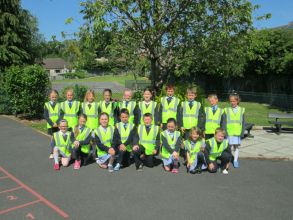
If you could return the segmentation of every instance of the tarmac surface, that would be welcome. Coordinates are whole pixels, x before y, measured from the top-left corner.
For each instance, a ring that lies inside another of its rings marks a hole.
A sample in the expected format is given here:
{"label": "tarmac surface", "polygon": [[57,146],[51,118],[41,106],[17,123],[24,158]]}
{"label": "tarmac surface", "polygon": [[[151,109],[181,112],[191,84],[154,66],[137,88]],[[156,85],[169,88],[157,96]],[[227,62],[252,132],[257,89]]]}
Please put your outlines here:
{"label": "tarmac surface", "polygon": [[76,171],[72,165],[67,168],[62,167],[59,172],[53,171],[53,161],[48,159],[49,145],[49,138],[42,134],[13,120],[0,116],[0,219],[8,220],[13,219],[65,219],[120,219],[203,219],[293,219],[293,211],[292,207],[293,201],[293,161],[240,159],[240,169],[229,168],[229,175],[204,173],[200,175],[191,175],[186,173],[185,169],[181,166],[178,175],[164,172],[161,166],[150,169],[145,168],[143,172],[136,172],[134,166],[124,169],[117,173],[110,174],[105,170],[99,169],[96,164],[91,164]]}

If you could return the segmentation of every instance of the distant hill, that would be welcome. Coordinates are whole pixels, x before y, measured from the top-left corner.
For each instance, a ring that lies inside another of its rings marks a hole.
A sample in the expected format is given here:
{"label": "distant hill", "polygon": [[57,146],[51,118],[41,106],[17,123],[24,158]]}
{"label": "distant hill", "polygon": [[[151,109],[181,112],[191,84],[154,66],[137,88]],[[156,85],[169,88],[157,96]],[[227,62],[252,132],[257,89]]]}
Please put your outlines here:
{"label": "distant hill", "polygon": [[293,29],[293,21],[289,22],[287,25],[279,26],[271,29]]}

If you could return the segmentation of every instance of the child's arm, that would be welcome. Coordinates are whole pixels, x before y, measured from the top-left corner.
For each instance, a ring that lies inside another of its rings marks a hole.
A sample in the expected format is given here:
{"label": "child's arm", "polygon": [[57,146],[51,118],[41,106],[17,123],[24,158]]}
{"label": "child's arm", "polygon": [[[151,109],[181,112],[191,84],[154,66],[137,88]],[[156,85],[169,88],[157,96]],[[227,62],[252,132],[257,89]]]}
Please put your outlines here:
{"label": "child's arm", "polygon": [[136,130],[136,127],[134,127],[130,133],[125,143],[124,142],[125,146],[132,144],[135,134]]}
{"label": "child's arm", "polygon": [[176,113],[177,111],[176,118],[177,123],[179,119],[178,111],[179,112],[181,108],[181,102],[179,98],[178,99],[179,104],[178,102]]}
{"label": "child's arm", "polygon": [[160,113],[159,105],[157,104],[154,111],[154,118],[155,122],[154,120],[155,124],[155,125],[159,125],[161,122],[160,116],[161,118],[159,111]]}
{"label": "child's arm", "polygon": [[160,133],[159,131],[156,137],[156,145],[155,150],[158,152],[159,151],[161,142],[160,137]]}
{"label": "child's arm", "polygon": [[203,131],[205,127],[205,115],[204,108],[201,104],[200,110],[199,108],[198,123],[198,127]]}
{"label": "child's arm", "polygon": [[82,112],[82,106],[80,102],[78,102],[79,104],[77,115],[77,116],[81,114]]}
{"label": "child's arm", "polygon": [[175,150],[173,151],[179,152],[181,146],[182,140],[181,136],[180,138],[179,136],[175,145]]}
{"label": "child's arm", "polygon": [[139,136],[136,128],[135,131],[133,139],[133,145],[138,145],[139,143]]}
{"label": "child's arm", "polygon": [[115,124],[119,122],[120,121],[119,116],[119,108],[117,104],[117,102],[112,102],[113,115]]}
{"label": "child's arm", "polygon": [[162,145],[171,155],[174,151],[170,146],[168,143],[167,139],[163,136],[162,137]]}
{"label": "child's arm", "polygon": [[92,138],[91,133],[86,137],[86,139],[78,142],[80,143],[78,144],[83,145],[88,145],[90,142]]}
{"label": "child's arm", "polygon": [[210,144],[208,143],[210,142],[206,142],[206,145],[204,151],[205,158],[207,163],[209,164],[211,161],[209,160],[209,156],[211,148]]}
{"label": "child's arm", "polygon": [[49,117],[48,109],[47,108],[45,104],[44,109],[44,119],[48,122],[50,126],[53,126],[54,124],[52,121]]}
{"label": "child's arm", "polygon": [[183,126],[183,108],[181,104],[179,107],[178,105],[177,112],[177,120],[178,128],[182,128]]}
{"label": "child's arm", "polygon": [[163,106],[161,103],[158,110],[158,119],[157,123],[160,124],[162,124],[162,112]]}
{"label": "child's arm", "polygon": [[141,116],[141,111],[138,105],[137,110],[137,119],[136,124],[139,125],[140,124]]}
{"label": "child's arm", "polygon": [[227,127],[227,117],[226,113],[223,113],[223,114],[221,118],[221,122],[220,127],[224,129],[226,133],[226,138],[228,136]]}
{"label": "child's arm", "polygon": [[202,130],[204,133],[205,129],[206,119],[206,114],[204,110],[204,107],[202,106],[203,109],[202,114],[202,120],[201,118],[202,122]]}
{"label": "child's arm", "polygon": [[107,147],[102,143],[101,143],[100,139],[96,134],[95,137],[95,141],[99,149],[103,151],[108,152],[109,148]]}
{"label": "child's arm", "polygon": [[132,122],[136,125],[139,124],[138,111],[139,109],[137,104],[136,103],[134,110],[133,109],[134,118],[134,122]]}
{"label": "child's arm", "polygon": [[245,114],[243,114],[242,123],[242,131],[240,137],[242,137],[243,139],[244,135],[244,134],[246,126]]}
{"label": "child's arm", "polygon": [[53,136],[52,135],[50,146],[53,148],[57,145],[56,144]]}
{"label": "child's arm", "polygon": [[186,152],[187,165],[188,169],[191,165],[190,162],[190,156],[189,151]]}
{"label": "child's arm", "polygon": [[113,142],[113,146],[115,146],[115,148],[120,148],[118,147],[122,144],[121,140],[121,137],[117,128],[115,128],[114,133]]}

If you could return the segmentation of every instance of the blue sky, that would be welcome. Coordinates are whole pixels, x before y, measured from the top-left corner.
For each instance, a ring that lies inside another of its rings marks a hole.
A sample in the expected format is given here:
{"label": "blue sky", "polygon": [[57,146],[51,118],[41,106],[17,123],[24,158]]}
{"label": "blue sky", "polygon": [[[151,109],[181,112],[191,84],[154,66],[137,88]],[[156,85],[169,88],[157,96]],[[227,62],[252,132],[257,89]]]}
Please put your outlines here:
{"label": "blue sky", "polygon": [[[65,31],[66,33],[71,34],[78,31],[78,27],[82,25],[82,16],[79,12],[81,8],[79,4],[81,0],[22,0],[22,4],[23,8],[28,9],[38,19],[40,32],[44,35],[47,40],[51,39],[51,35],[56,35],[58,40],[62,40],[61,35],[61,31]],[[268,20],[256,21],[254,25],[259,29],[274,27],[287,24],[291,21],[293,21],[293,0],[252,0],[252,3],[261,5],[261,8],[254,12],[254,17],[262,15],[266,13],[272,13],[272,18]],[[74,19],[73,23],[66,25],[65,20],[70,17],[73,17]]]}

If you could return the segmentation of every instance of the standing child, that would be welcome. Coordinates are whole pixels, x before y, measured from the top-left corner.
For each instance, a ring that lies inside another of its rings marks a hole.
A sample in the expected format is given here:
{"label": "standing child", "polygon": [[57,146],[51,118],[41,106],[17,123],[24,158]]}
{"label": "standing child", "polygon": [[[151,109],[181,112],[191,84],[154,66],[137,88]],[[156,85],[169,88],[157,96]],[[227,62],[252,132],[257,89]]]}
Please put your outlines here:
{"label": "standing child", "polygon": [[[45,103],[44,106],[44,117],[47,122],[47,124],[48,134],[52,136],[54,132],[55,132],[59,131],[58,124],[61,119],[60,116],[60,103],[57,102],[58,98],[58,92],[55,90],[51,90],[49,97],[50,101]],[[49,158],[52,159],[53,159],[53,148],[50,149],[50,154]]]}
{"label": "standing child", "polygon": [[172,173],[178,173],[179,153],[180,148],[181,144],[182,141],[180,132],[176,130],[176,120],[170,117],[167,121],[167,129],[161,133],[162,146],[162,150],[161,154],[165,171],[172,171]]}
{"label": "standing child", "polygon": [[232,156],[231,154],[231,150],[227,139],[225,139],[225,134],[226,136],[225,130],[221,128],[217,128],[215,132],[215,133],[214,137],[208,140],[207,140],[205,149],[204,154],[205,152],[205,158],[207,162],[208,166],[208,171],[211,173],[216,173],[218,168],[217,160],[221,160],[221,169],[223,174],[228,174],[228,170],[230,161]]}
{"label": "standing child", "polygon": [[153,167],[155,158],[154,157],[158,152],[160,145],[160,134],[159,130],[160,130],[159,126],[155,125],[152,124],[153,116],[149,113],[147,113],[143,115],[144,124],[139,125],[133,141],[133,149],[134,157],[136,168],[138,171],[142,171],[144,164],[148,167]]}
{"label": "standing child", "polygon": [[87,119],[87,115],[82,114],[78,116],[78,121],[79,125],[74,128],[75,143],[73,144],[74,154],[75,158],[74,169],[79,169],[81,165],[81,157],[83,160],[83,165],[87,164],[90,154],[90,144],[89,146],[92,137],[91,136],[91,129],[86,126]]}
{"label": "standing child", "polygon": [[54,167],[55,171],[60,169],[59,164],[59,160],[58,158],[60,154],[61,156],[61,162],[64,167],[68,167],[71,158],[72,144],[77,145],[77,142],[75,142],[74,134],[70,131],[66,130],[68,129],[68,125],[66,120],[61,120],[59,126],[59,131],[54,133],[51,142],[51,146],[53,147],[54,163]]}
{"label": "standing child", "polygon": [[[137,114],[137,109],[136,102],[131,100],[133,95],[132,90],[128,89],[125,89],[124,92],[123,96],[123,100],[119,103],[119,111],[121,111],[123,109],[127,109],[129,113],[129,122],[133,124],[137,122],[137,118],[136,120]],[[120,115],[121,117],[121,114]]]}
{"label": "standing child", "polygon": [[187,158],[187,165],[188,171],[192,174],[196,174],[196,173],[200,174],[202,171],[202,166],[205,162],[204,156],[205,142],[202,136],[202,131],[198,128],[194,127],[190,129],[189,138],[183,142],[184,147],[185,147]]}
{"label": "standing child", "polygon": [[208,97],[211,107],[205,107],[204,116],[203,115],[204,121],[204,130],[205,138],[206,140],[211,138],[214,137],[215,130],[218,128],[223,126],[223,109],[219,108],[218,105],[218,98],[216,94],[210,94]]}
{"label": "standing child", "polygon": [[116,164],[114,168],[114,171],[119,171],[121,164],[124,168],[130,165],[130,157],[132,150],[132,144],[134,135],[136,131],[135,126],[132,122],[129,121],[129,113],[127,109],[121,109],[120,112],[120,121],[122,122],[117,123],[116,126],[114,134],[114,140],[115,144],[119,151],[118,156],[119,154],[118,159]]}
{"label": "standing child", "polygon": [[177,122],[178,120],[177,115],[178,117],[177,111],[178,113],[180,105],[180,100],[176,97],[174,97],[175,87],[171,85],[167,85],[166,88],[166,90],[167,96],[161,98],[161,101],[159,113],[159,120],[161,124],[161,129],[162,127],[164,131],[166,128],[167,120],[170,118],[174,118]]}
{"label": "standing child", "polygon": [[82,112],[87,116],[86,125],[89,128],[93,130],[97,128],[98,126],[98,104],[99,103],[95,102],[95,94],[93,90],[88,90],[86,93],[84,100],[84,101],[82,104]]}
{"label": "standing child", "polygon": [[110,125],[109,124],[109,115],[104,112],[100,114],[99,119],[100,126],[96,129],[95,130],[95,141],[97,145],[97,157],[96,161],[99,166],[104,169],[108,169],[109,173],[114,171],[113,166],[114,161],[116,152],[115,147],[113,142],[114,130],[114,126]]}
{"label": "standing child", "polygon": [[116,102],[112,101],[112,90],[110,89],[104,89],[103,93],[104,99],[104,100],[99,102],[99,114],[100,114],[104,112],[108,114],[109,118],[109,125],[114,126],[117,121],[116,117],[117,115],[117,113]]}
{"label": "standing child", "polygon": [[189,135],[189,133],[192,127],[200,127],[202,115],[202,111],[201,104],[200,102],[195,101],[196,95],[197,97],[197,92],[195,87],[192,87],[187,89],[187,91],[186,96],[188,100],[181,103],[181,107],[179,111],[179,123],[178,123],[181,128],[181,130],[184,134],[184,140],[188,139]]}
{"label": "standing child", "polygon": [[152,116],[153,117],[152,124],[158,124],[158,107],[157,102],[151,100],[152,98],[152,92],[150,88],[145,88],[143,94],[143,98],[144,100],[139,102],[137,112],[137,124],[144,124],[143,115],[147,114],[145,113],[150,113]]}
{"label": "standing child", "polygon": [[231,107],[227,108],[224,109],[225,113],[224,118],[224,123],[228,137],[228,141],[232,151],[234,152],[234,159],[233,164],[235,168],[238,168],[239,166],[238,158],[239,154],[239,148],[241,143],[241,139],[244,135],[245,127],[245,118],[244,114],[245,112],[245,108],[239,106],[240,98],[238,94],[233,94],[229,96],[230,104],[231,102]]}
{"label": "standing child", "polygon": [[65,119],[68,123],[68,130],[72,131],[74,127],[78,125],[78,116],[81,112],[80,102],[78,101],[73,100],[74,98],[74,93],[72,89],[68,89],[66,92],[66,98],[67,100],[61,103],[61,118]]}

